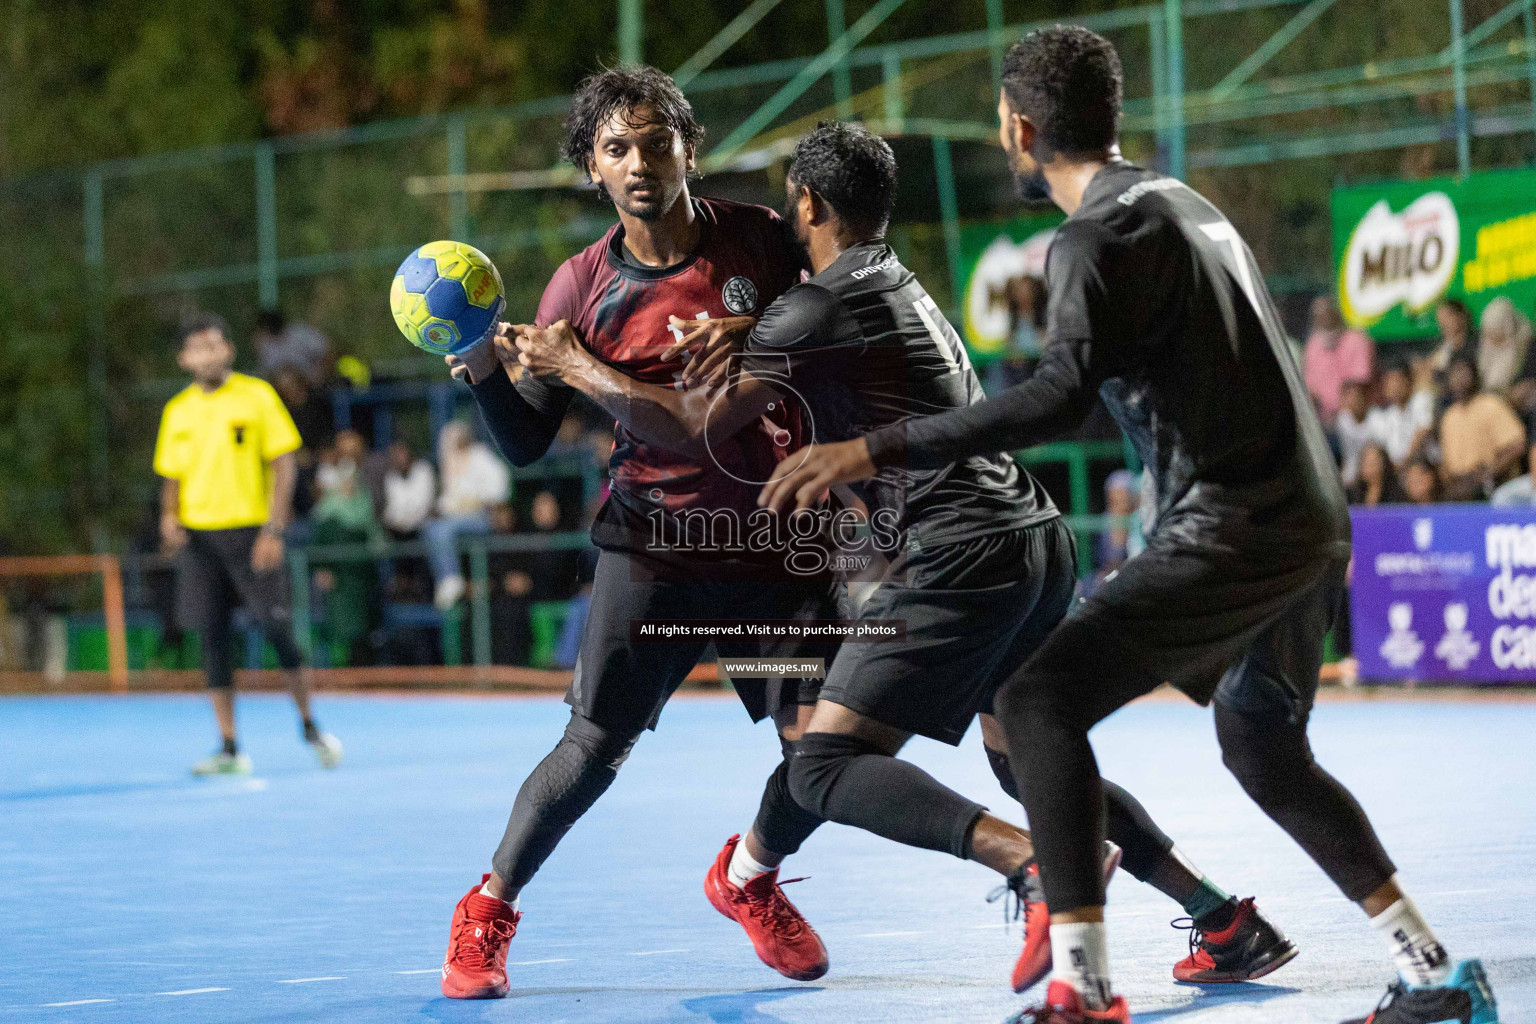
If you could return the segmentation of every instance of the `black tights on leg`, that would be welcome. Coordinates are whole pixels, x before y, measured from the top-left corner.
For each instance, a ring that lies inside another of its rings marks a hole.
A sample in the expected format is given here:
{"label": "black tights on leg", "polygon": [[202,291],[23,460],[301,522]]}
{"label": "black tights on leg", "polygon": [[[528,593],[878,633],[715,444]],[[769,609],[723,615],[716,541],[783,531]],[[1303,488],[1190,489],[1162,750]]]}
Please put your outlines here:
{"label": "black tights on leg", "polygon": [[1365,813],[1353,794],[1315,762],[1306,733],[1306,719],[1296,722],[1274,715],[1248,716],[1217,704],[1215,708],[1216,730],[1224,762],[1256,804],[1297,842],[1351,901],[1359,902],[1391,878],[1395,869]]}

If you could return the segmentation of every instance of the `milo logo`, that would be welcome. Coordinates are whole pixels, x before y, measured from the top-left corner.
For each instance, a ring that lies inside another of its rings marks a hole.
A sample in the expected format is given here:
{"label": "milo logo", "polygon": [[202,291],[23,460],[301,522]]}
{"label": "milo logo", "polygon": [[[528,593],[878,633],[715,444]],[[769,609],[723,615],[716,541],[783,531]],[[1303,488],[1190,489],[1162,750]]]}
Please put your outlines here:
{"label": "milo logo", "polygon": [[1443,296],[1455,274],[1459,258],[1460,227],[1457,212],[1450,198],[1443,192],[1431,192],[1416,199],[1400,213],[1394,213],[1384,198],[1370,208],[1351,234],[1340,268],[1338,287],[1341,308],[1347,321],[1355,326],[1367,327],[1401,304],[1411,316],[1419,314]]}

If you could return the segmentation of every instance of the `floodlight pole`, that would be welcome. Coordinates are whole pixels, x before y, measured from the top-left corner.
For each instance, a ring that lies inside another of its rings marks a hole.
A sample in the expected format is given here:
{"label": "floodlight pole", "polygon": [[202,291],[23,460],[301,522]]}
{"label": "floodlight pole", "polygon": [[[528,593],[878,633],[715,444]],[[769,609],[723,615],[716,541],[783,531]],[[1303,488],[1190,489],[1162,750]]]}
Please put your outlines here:
{"label": "floodlight pole", "polygon": [[258,305],[265,310],[276,309],[278,304],[277,244],[275,182],[275,157],[271,141],[263,141],[257,144],[254,155],[256,194],[258,267]]}
{"label": "floodlight pole", "polygon": [[104,176],[98,167],[86,172],[83,184],[84,253],[89,301],[87,374],[89,402],[89,459],[93,505],[92,548],[101,554],[106,551],[106,536],[102,519],[111,501],[110,475],[111,465],[108,449],[106,340],[107,298],[104,245]]}
{"label": "floodlight pole", "polygon": [[993,85],[994,99],[1001,89],[1003,64],[1005,51],[1005,42],[1002,34],[1005,24],[1002,0],[985,0],[986,23],[990,38],[989,51]]}
{"label": "floodlight pole", "polygon": [[1186,172],[1186,144],[1184,110],[1184,55],[1182,5],[1180,0],[1165,0],[1164,11],[1167,66],[1166,78],[1168,107],[1167,132],[1168,147],[1167,160],[1167,175],[1183,180]]}
{"label": "floodlight pole", "polygon": [[625,64],[637,64],[642,61],[643,53],[644,21],[643,0],[619,0],[618,7],[619,22],[618,31],[618,44],[620,61]]}
{"label": "floodlight pole", "polygon": [[[851,72],[845,56],[838,59],[832,70],[832,79],[837,119],[846,121],[851,115],[850,101],[852,93]],[[829,46],[841,38],[846,31],[846,21],[844,0],[825,0],[825,5]]]}
{"label": "floodlight pole", "polygon": [[1536,16],[1533,16],[1533,0],[1525,0],[1522,11],[1525,53],[1532,109],[1533,128],[1536,128]]}
{"label": "floodlight pole", "polygon": [[1467,104],[1467,95],[1465,55],[1464,20],[1462,0],[1449,0],[1452,41],[1453,75],[1458,172],[1463,178],[1470,173],[1470,115]]}

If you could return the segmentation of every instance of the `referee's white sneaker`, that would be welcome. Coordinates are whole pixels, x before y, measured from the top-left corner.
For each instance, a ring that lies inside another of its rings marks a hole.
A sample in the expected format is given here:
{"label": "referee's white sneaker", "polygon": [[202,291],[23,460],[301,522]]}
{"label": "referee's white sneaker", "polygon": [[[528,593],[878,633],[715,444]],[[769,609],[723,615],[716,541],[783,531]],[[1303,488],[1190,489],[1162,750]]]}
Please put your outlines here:
{"label": "referee's white sneaker", "polygon": [[334,769],[340,764],[343,754],[343,747],[340,741],[332,734],[325,732],[320,732],[317,737],[309,742],[316,755],[321,767],[327,769]]}
{"label": "referee's white sneaker", "polygon": [[251,759],[243,753],[229,754],[221,751],[199,761],[192,766],[191,772],[197,776],[228,775],[248,775],[252,773],[253,767]]}

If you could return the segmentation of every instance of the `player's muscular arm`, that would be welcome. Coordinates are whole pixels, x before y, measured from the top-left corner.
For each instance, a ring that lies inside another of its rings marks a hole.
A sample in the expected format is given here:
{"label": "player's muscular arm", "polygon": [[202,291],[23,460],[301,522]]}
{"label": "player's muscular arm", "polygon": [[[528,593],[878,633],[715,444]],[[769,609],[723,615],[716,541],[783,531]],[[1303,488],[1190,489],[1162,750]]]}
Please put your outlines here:
{"label": "player's muscular arm", "polygon": [[727,391],[702,387],[680,390],[641,382],[604,363],[583,346],[568,323],[561,321],[545,329],[520,325],[515,329],[519,364],[534,374],[556,376],[592,399],[638,437],[684,455],[702,457],[707,454],[706,432],[720,438],[730,437],[764,413],[780,397],[768,385],[746,374]]}

